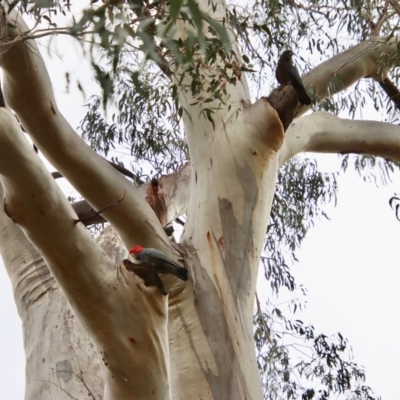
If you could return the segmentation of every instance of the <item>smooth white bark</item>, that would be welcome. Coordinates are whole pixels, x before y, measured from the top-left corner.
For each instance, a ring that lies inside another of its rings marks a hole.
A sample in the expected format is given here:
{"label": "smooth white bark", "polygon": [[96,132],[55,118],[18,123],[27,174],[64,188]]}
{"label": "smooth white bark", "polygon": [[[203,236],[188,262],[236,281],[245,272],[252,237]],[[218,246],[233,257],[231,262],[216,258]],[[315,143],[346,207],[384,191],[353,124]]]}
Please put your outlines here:
{"label": "smooth white bark", "polygon": [[394,161],[400,161],[400,127],[397,125],[376,121],[359,121],[355,120],[341,119],[327,112],[318,112],[295,120],[286,132],[285,140],[280,152],[280,159],[279,164],[281,165],[300,152],[309,152],[332,153],[346,154],[350,153],[376,155]]}

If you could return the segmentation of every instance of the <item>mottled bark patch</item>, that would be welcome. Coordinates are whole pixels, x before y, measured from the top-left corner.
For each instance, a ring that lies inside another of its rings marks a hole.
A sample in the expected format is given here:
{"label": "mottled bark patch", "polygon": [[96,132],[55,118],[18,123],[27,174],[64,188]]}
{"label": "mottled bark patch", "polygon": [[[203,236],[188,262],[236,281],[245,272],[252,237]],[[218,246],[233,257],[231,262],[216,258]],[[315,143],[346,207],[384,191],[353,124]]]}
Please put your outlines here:
{"label": "mottled bark patch", "polygon": [[56,367],[56,374],[57,378],[61,379],[66,383],[67,383],[72,379],[73,375],[73,369],[70,361],[68,360],[65,360],[57,362]]}
{"label": "mottled bark patch", "polygon": [[224,238],[223,236],[219,236],[221,237],[217,240],[218,245],[222,251],[223,250],[224,250],[225,245],[224,244]]}
{"label": "mottled bark patch", "polygon": [[258,200],[258,191],[257,182],[254,174],[249,165],[245,164],[243,168],[236,161],[236,175],[239,180],[243,190],[245,200],[244,207],[240,216],[242,221],[239,222],[236,216],[232,202],[227,199],[219,199],[219,209],[225,246],[225,257],[224,261],[227,274],[231,287],[232,292],[235,293],[244,306],[243,315],[246,315],[246,305],[242,303],[247,303],[247,298],[250,294],[251,286],[251,275],[249,259],[249,253],[254,252],[253,233],[253,213]]}
{"label": "mottled bark patch", "polygon": [[11,213],[8,208],[7,204],[6,199],[4,199],[4,203],[3,208],[4,212],[7,216],[12,222],[17,223],[15,219],[13,217]]}
{"label": "mottled bark patch", "polygon": [[[206,377],[208,383],[211,389],[213,398],[217,399],[242,400],[251,398],[247,387],[245,378],[242,371],[236,354],[232,342],[222,303],[219,294],[207,273],[204,273],[195,249],[191,246],[188,250],[193,258],[193,270],[195,286],[194,292],[196,308],[201,325],[216,364],[218,370],[215,374],[212,369],[206,367],[202,367],[202,372]],[[196,347],[192,342],[191,347],[196,354]],[[202,356],[197,355],[198,359],[202,359]],[[204,365],[199,361],[198,366]],[[188,329],[189,337],[191,331]],[[244,397],[241,395],[244,391]],[[185,325],[184,321],[181,322]]]}
{"label": "mottled bark patch", "polygon": [[50,108],[53,113],[53,114],[57,115],[57,113],[55,107],[51,101],[50,102]]}

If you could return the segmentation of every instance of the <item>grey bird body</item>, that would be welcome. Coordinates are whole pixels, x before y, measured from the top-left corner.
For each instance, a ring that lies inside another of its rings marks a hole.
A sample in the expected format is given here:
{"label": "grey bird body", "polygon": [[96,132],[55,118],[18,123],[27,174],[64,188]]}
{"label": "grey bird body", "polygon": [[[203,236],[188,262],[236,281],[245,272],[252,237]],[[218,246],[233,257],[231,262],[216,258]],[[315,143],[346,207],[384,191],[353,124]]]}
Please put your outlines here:
{"label": "grey bird body", "polygon": [[144,263],[155,268],[157,273],[164,274],[171,274],[176,276],[182,280],[186,281],[188,278],[188,274],[187,270],[168,258],[165,254],[158,250],[153,248],[145,248],[136,254],[134,253],[135,258]]}
{"label": "grey bird body", "polygon": [[279,83],[282,85],[290,83],[296,92],[298,99],[301,104],[309,105],[311,104],[311,100],[306,91],[302,82],[301,78],[297,69],[292,62],[292,58],[293,52],[290,50],[285,50],[281,55],[278,61],[276,72],[276,77]]}

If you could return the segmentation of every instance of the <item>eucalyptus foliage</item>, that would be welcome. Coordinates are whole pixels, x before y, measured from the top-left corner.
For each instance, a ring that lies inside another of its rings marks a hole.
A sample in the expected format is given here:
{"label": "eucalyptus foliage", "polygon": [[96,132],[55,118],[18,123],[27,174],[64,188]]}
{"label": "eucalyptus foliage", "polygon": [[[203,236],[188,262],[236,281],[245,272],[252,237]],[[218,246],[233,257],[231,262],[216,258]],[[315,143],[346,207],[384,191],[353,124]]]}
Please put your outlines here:
{"label": "eucalyptus foliage", "polygon": [[[290,399],[297,399],[308,400],[314,398],[321,400],[327,400],[332,397],[351,400],[372,400],[376,398],[369,386],[365,385],[365,371],[352,360],[352,351],[346,339],[339,333],[329,337],[323,334],[317,334],[313,325],[306,325],[299,319],[289,319],[281,309],[268,302],[267,312],[258,312],[254,318],[256,347],[258,351],[258,363],[260,369],[265,399],[277,400]],[[302,302],[296,299],[290,302],[290,308],[294,310],[302,306]]]}
{"label": "eucalyptus foliage", "polygon": [[107,116],[103,112],[102,99],[98,96],[93,96],[87,104],[87,113],[80,127],[84,139],[88,141],[93,149],[107,156],[118,147],[123,153],[132,155],[137,169],[140,162],[146,161],[152,168],[155,174],[167,173],[179,169],[188,158],[188,152],[180,121],[182,113],[171,81],[153,67],[145,68],[143,61],[138,60],[135,54],[129,53],[123,56],[117,67],[114,81],[115,89],[110,99]]}

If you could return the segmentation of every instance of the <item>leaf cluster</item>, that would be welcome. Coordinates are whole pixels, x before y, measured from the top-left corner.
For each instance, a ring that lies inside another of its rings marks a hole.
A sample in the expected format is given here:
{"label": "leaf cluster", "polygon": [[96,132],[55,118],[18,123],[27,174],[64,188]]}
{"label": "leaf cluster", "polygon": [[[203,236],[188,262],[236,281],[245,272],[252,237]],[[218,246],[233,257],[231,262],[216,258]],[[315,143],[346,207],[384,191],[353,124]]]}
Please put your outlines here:
{"label": "leaf cluster", "polygon": [[285,163],[278,172],[277,182],[264,247],[264,253],[261,259],[264,267],[265,276],[269,282],[273,291],[278,292],[280,287],[285,287],[292,291],[295,289],[295,284],[289,265],[298,260],[295,254],[310,227],[314,224],[315,218],[328,218],[321,206],[332,201],[336,202],[337,186],[336,175],[318,172],[316,161],[298,156]]}
{"label": "leaf cluster", "polygon": [[179,169],[188,158],[186,143],[184,139],[181,124],[182,109],[177,101],[176,88],[160,71],[154,68],[144,68],[142,61],[137,59],[134,54],[126,54],[117,68],[114,83],[116,87],[106,111],[111,114],[108,119],[104,114],[101,96],[93,96],[87,105],[88,111],[80,126],[83,138],[89,142],[92,148],[106,156],[111,152],[114,156],[117,152],[133,155],[137,171],[137,163],[145,162],[153,168],[157,174],[171,172]]}
{"label": "leaf cluster", "polygon": [[[378,400],[371,389],[365,385],[365,370],[352,361],[352,352],[346,339],[339,333],[330,337],[323,334],[316,334],[314,327],[310,325],[305,325],[301,320],[288,318],[284,314],[294,315],[297,308],[302,309],[302,304],[299,300],[292,301],[288,310],[282,311],[276,306],[269,302],[263,311],[259,310],[254,318],[256,347],[259,367],[264,393],[264,398],[270,400],[298,399],[307,400],[312,399],[327,400],[332,397],[350,400]],[[300,357],[300,362],[294,361]]]}

